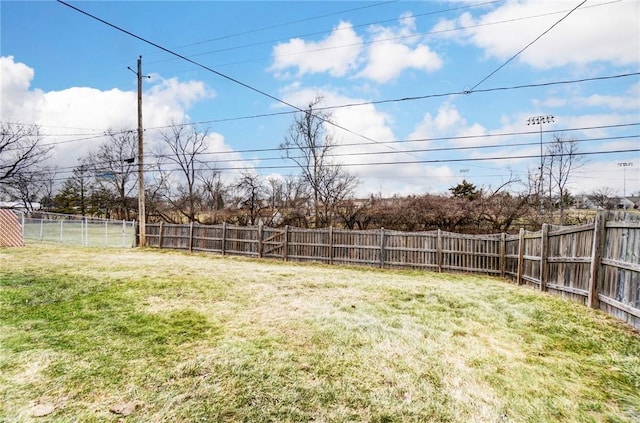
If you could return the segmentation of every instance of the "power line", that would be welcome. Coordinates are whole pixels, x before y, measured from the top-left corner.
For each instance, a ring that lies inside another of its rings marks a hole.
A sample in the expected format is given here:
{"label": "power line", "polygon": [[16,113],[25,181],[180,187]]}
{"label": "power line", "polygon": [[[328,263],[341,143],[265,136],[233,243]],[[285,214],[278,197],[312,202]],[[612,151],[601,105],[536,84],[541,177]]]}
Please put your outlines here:
{"label": "power line", "polygon": [[[389,19],[348,26],[344,28],[335,28],[329,31],[325,30],[302,34],[294,35],[282,38],[260,41],[242,45],[201,52],[189,55],[192,58],[209,54],[225,52],[290,40],[292,38],[297,38],[308,37],[316,35],[321,35],[357,28],[391,22],[400,21],[402,18]],[[367,42],[335,46],[334,47],[309,50],[302,53],[296,53],[292,55],[305,54],[330,49],[336,49],[353,46],[371,44],[379,42],[401,39],[411,38],[451,31],[451,29],[421,33],[410,35],[388,38]],[[462,6],[447,9],[416,14],[411,14],[414,18],[472,8],[483,6],[499,2],[499,0],[494,0]],[[149,63],[151,64],[166,62],[174,59],[164,59]],[[250,62],[261,59],[251,59],[240,62],[232,63],[234,64]],[[461,27],[453,30],[466,29],[470,27]],[[479,24],[478,26],[490,25],[495,23],[489,23],[487,24]],[[512,21],[512,20],[497,22],[500,23]],[[534,17],[546,16],[545,15],[532,16]],[[273,57],[284,57],[282,55]],[[227,66],[227,64],[220,66]]]}
{"label": "power line", "polygon": [[[335,12],[300,19],[283,23],[277,24],[236,33],[201,41],[174,47],[176,49],[184,48],[216,41],[218,41],[236,37],[255,33],[300,23],[337,15],[380,6],[398,2],[398,0],[392,0],[373,4]],[[495,2],[493,1],[489,3]]]}
{"label": "power line", "polygon": [[[531,155],[501,156],[445,159],[424,159],[408,161],[385,161],[379,162],[328,164],[327,166],[359,167],[370,166],[400,166],[416,164],[440,164],[470,162],[498,161],[509,160],[518,160],[536,158],[540,157],[536,154]],[[270,170],[268,171],[291,169],[298,169],[298,165],[269,165],[247,166],[221,167],[207,168],[210,170],[221,171],[243,171]],[[581,156],[614,154],[640,152],[640,148],[634,148],[630,149],[606,150],[584,152],[578,154]],[[158,165],[145,169],[143,173],[150,174],[160,172],[172,173],[185,171],[179,168],[162,168],[162,165]],[[59,178],[51,178],[50,181],[63,181],[69,179],[61,177]],[[562,154],[549,154],[548,157],[555,157],[562,156]],[[98,167],[89,171],[97,172],[103,169]],[[72,171],[64,171],[60,173],[72,173]],[[210,162],[202,162],[204,166]]]}
{"label": "power line", "polygon": [[[423,148],[391,152],[371,151],[343,153],[329,153],[325,157],[345,157],[364,156],[387,155],[395,153],[429,153],[440,152],[471,151],[490,149],[507,149],[519,147],[534,146],[538,146],[540,142],[529,142],[527,143],[515,143],[507,145],[482,145],[476,146],[454,147]],[[640,135],[625,135],[627,136],[604,137],[581,139],[574,139],[570,140],[579,143],[603,141],[610,141],[632,139],[640,139]],[[202,163],[227,163],[236,162],[267,161],[282,160],[284,157],[262,157],[253,159],[218,159],[210,161],[202,161]],[[154,157],[174,157],[171,155],[166,155],[162,154]],[[301,159],[305,157],[298,156],[296,157],[287,157],[290,159]],[[202,153],[202,155],[213,155],[218,153]],[[553,141],[543,143],[548,145],[553,143]],[[584,153],[576,153],[579,155]]]}
{"label": "power line", "polygon": [[[456,91],[416,96],[391,99],[368,101],[331,106],[318,107],[316,110],[320,111],[340,109],[342,108],[391,103],[396,103],[408,101],[413,101],[458,95],[466,95],[480,93],[486,93],[531,88],[537,88],[586,82],[599,81],[623,78],[633,76],[639,76],[640,72],[630,72],[630,73],[578,79],[529,84],[473,90],[474,91]],[[186,126],[225,122],[252,119],[285,115],[296,113],[296,111],[284,111],[279,112],[233,117],[179,124],[175,126]],[[145,128],[149,130],[163,129],[171,127],[172,125]]]}
{"label": "power line", "polygon": [[[446,141],[471,140],[481,138],[509,137],[536,134],[540,131],[527,131],[525,132],[518,132],[462,136],[413,139],[386,141],[380,142],[386,144],[413,143],[423,142]],[[543,133],[561,133],[565,132],[593,130],[619,128],[631,126],[639,126],[640,123],[627,124],[609,125],[592,127],[570,128],[555,130],[544,130]],[[248,153],[269,152],[284,151],[284,148],[277,147],[275,148],[249,149],[218,152],[214,152],[200,153],[203,155],[235,154]],[[347,143],[336,145],[336,148],[365,146],[373,144],[367,143]],[[584,140],[610,140],[620,138],[618,137],[603,137],[599,138],[592,138]],[[627,136],[619,136],[623,138],[640,137],[640,135],[635,134]],[[462,149],[471,149],[479,147],[465,147]],[[512,144],[505,146],[495,146],[498,147],[510,147]],[[389,152],[385,152],[377,154],[389,154]],[[458,148],[443,148],[454,150]],[[543,144],[548,144],[552,142],[546,142]]]}
{"label": "power line", "polygon": [[532,41],[529,43],[488,75],[475,85],[469,90],[471,92],[480,85],[513,60],[519,55],[532,45],[549,32],[561,22],[564,20],[588,0],[583,0],[582,2],[572,9],[565,15]]}
{"label": "power line", "polygon": [[[430,159],[406,161],[388,161],[378,162],[356,163],[344,163],[328,165],[329,166],[353,167],[374,166],[390,166],[416,164],[428,164],[435,163],[439,164],[465,162],[490,161],[513,160],[527,159],[534,158],[539,158],[538,154],[532,155],[505,156],[485,157],[448,159]],[[256,166],[250,167],[246,166],[215,168],[217,171],[240,170],[264,170],[291,169],[299,169],[298,165],[274,165],[272,166]],[[623,153],[640,152],[640,147],[633,149],[608,150],[579,153],[583,155],[614,154]],[[180,171],[181,169],[177,168],[175,169],[165,169],[165,171]],[[549,154],[548,157],[555,157],[560,155]],[[152,174],[153,170],[147,170],[147,172]]]}
{"label": "power line", "polygon": [[[536,145],[540,144],[537,142],[518,143],[514,143],[506,145],[479,145],[459,147],[444,147],[426,148],[398,151],[397,153],[409,152],[414,153],[440,152],[463,151],[471,151],[500,148],[505,149]],[[262,157],[251,159],[229,159],[199,160],[200,164],[263,161],[283,160],[283,157]],[[640,138],[640,134],[615,136],[577,139],[570,139],[579,143],[603,141],[610,141]],[[328,157],[343,157],[387,155],[391,152],[369,151],[364,152],[357,152],[328,154]],[[268,152],[283,151],[284,149],[275,148],[273,149],[256,149],[226,152],[216,152],[200,153],[199,156],[212,155],[219,155],[246,152]],[[515,134],[495,134],[487,136],[473,136],[446,138],[444,140],[479,138],[501,136],[510,136]],[[145,158],[159,158],[174,157],[170,154],[160,154],[156,155],[146,155]],[[100,166],[112,163],[108,161],[93,163],[97,170],[100,170],[107,169]],[[396,142],[408,142],[442,140],[443,139],[424,139],[422,140],[415,140],[393,141]],[[76,166],[70,166],[66,167],[60,167],[56,170],[73,169],[78,168]],[[538,130],[533,132],[517,133],[516,135],[538,134]],[[555,141],[550,141],[543,144],[551,144]],[[603,129],[602,127],[592,128],[593,129]],[[355,144],[354,145],[359,146],[362,144]],[[580,152],[578,155],[585,154]],[[506,159],[510,156],[504,156]]]}
{"label": "power line", "polygon": [[[338,147],[343,147],[362,146],[380,144],[394,144],[423,142],[446,141],[467,140],[481,138],[487,138],[517,136],[536,134],[540,132],[539,131],[522,131],[516,132],[494,133],[475,135],[424,138],[399,140],[379,141],[372,143],[349,143],[339,144]],[[640,122],[631,122],[628,123],[579,127],[550,130],[543,130],[542,133],[558,133],[620,128],[640,126]],[[271,147],[273,148],[245,149],[203,154],[231,154],[252,153],[278,151],[284,150],[279,147]],[[70,140],[48,143],[41,143],[42,146],[47,146],[106,137],[112,135],[106,132],[105,134],[93,137]],[[134,129],[112,133],[115,135],[126,133],[133,133]],[[171,126],[164,127],[148,128],[151,129],[163,129]],[[5,151],[16,150],[19,148],[9,148]],[[194,123],[178,125],[176,126],[194,125]]]}
{"label": "power line", "polygon": [[[640,71],[620,74],[558,81],[554,81],[541,83],[489,88],[471,91],[456,91],[409,97],[369,101],[331,106],[317,107],[317,111],[334,110],[343,108],[392,103],[396,103],[408,101],[414,101],[448,96],[506,91],[531,88],[536,88],[588,82],[610,80],[624,78],[634,76],[640,76]],[[299,111],[284,111],[277,112],[225,118],[177,124],[152,127],[145,128],[146,131],[165,129],[174,126],[178,127],[189,126],[253,119],[286,115],[291,115]],[[42,145],[51,145],[81,141],[106,136],[106,130],[102,130],[104,135],[96,135],[93,137],[47,143]],[[113,132],[113,134],[118,134],[135,131],[133,129],[125,129]],[[63,136],[57,134],[38,134],[44,137],[50,137]],[[0,123],[13,124],[37,125],[13,122],[0,122]],[[374,142],[380,144],[386,143],[381,141]],[[54,127],[56,126],[42,125],[45,127]],[[72,134],[65,134],[65,136],[72,136]]]}
{"label": "power line", "polygon": [[[248,84],[220,72],[160,45],[136,34],[80,9],[67,3],[62,0],[55,0],[64,5],[104,24],[128,35],[186,61],[204,69],[241,86],[294,109],[305,114],[306,111],[292,104]],[[317,118],[326,123],[349,133],[370,141],[375,142],[372,138],[367,137],[335,123],[318,115],[313,115]]]}
{"label": "power line", "polygon": [[[216,67],[221,67],[248,63],[274,57],[278,57],[293,56],[318,52],[362,45],[368,45],[383,42],[422,37],[444,33],[496,25],[555,15],[566,12],[566,10],[561,11],[552,12],[491,22],[480,23],[478,24],[425,32],[386,38],[382,38],[363,42],[320,48],[282,55],[266,56],[233,62],[213,65]],[[248,44],[191,54],[189,57],[193,57],[202,56],[208,54],[224,52],[266,44],[285,41],[294,38],[306,37],[315,35],[324,34],[380,23],[399,20],[399,18],[351,26],[344,28],[338,28],[331,31],[321,31],[272,40],[260,41]],[[442,11],[412,15],[415,17],[490,4],[496,1],[489,1],[491,2],[481,3],[449,9]],[[585,7],[583,9],[595,7],[599,7],[614,3],[620,2],[622,0],[615,0],[607,2]],[[159,63],[168,61],[173,59],[165,59],[151,63]],[[178,73],[185,72],[180,70]]]}

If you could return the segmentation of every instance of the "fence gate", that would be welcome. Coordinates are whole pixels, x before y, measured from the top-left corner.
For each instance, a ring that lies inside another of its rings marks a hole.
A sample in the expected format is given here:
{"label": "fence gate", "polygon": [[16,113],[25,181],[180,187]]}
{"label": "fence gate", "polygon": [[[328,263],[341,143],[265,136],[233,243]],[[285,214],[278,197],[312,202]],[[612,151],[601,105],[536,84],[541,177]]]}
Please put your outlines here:
{"label": "fence gate", "polygon": [[262,244],[262,256],[272,258],[284,258],[285,252],[285,245],[287,241],[287,231],[273,228],[264,228]]}
{"label": "fence gate", "polygon": [[0,209],[0,247],[19,247],[24,246],[24,243],[22,231],[22,226],[19,219],[14,212],[8,209]]}

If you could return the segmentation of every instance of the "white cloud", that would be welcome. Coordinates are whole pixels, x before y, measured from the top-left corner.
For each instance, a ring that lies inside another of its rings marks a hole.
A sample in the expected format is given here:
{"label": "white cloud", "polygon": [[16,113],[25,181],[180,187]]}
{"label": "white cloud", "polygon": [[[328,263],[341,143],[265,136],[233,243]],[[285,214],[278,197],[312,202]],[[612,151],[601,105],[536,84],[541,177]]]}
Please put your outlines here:
{"label": "white cloud", "polygon": [[182,82],[176,78],[164,79],[158,75],[153,75],[152,78],[154,85],[144,93],[143,101],[146,107],[153,109],[160,107],[182,111],[189,109],[194,103],[205,98],[211,98],[215,96],[213,92],[207,88],[203,82],[194,80]]}
{"label": "white cloud", "polygon": [[410,14],[404,14],[400,20],[400,26],[396,28],[375,25],[370,28],[372,35],[372,42],[369,46],[366,53],[368,61],[366,67],[359,73],[358,77],[370,79],[379,83],[386,83],[397,78],[405,69],[413,69],[431,72],[440,69],[442,65],[442,61],[438,55],[430,49],[428,45],[419,42],[419,38],[416,33],[415,20]]}
{"label": "white cloud", "polygon": [[[269,70],[274,72],[279,76],[288,76],[287,69],[296,68],[298,77],[306,74],[327,73],[334,77],[343,77],[352,72],[357,72],[355,76],[373,81],[380,84],[389,82],[399,77],[404,70],[411,69],[427,72],[432,72],[441,68],[443,64],[438,54],[431,50],[429,46],[421,41],[421,37],[416,31],[415,18],[408,13],[401,16],[397,27],[387,27],[373,24],[369,28],[369,38],[365,44],[363,37],[357,34],[349,23],[340,22],[326,38],[316,42],[295,38],[286,43],[277,44],[273,49],[273,63]],[[365,52],[363,44],[368,46]],[[364,64],[364,68],[358,70]]]}
{"label": "white cloud", "polygon": [[[462,137],[482,135],[487,133],[486,128],[477,123],[469,124],[466,119],[462,116],[455,106],[449,103],[444,103],[439,107],[435,117],[430,113],[426,113],[423,118],[416,126],[414,130],[410,135],[410,139],[423,139],[443,137],[449,136],[454,137]],[[491,141],[483,138],[470,138],[468,139],[454,139],[442,144],[454,147],[468,147],[480,143],[486,143]]]}
{"label": "white cloud", "polygon": [[299,76],[306,74],[321,73],[326,72],[335,77],[343,76],[357,65],[357,60],[362,49],[362,39],[358,36],[349,23],[341,21],[326,38],[317,42],[303,40],[299,38],[295,38],[286,43],[277,44],[273,49],[274,62],[269,70],[276,72],[281,72],[290,68],[297,68]]}
{"label": "white cloud", "polygon": [[[30,87],[35,73],[33,69],[22,63],[16,63],[12,57],[0,57],[1,72],[0,79],[2,106],[0,110],[0,121],[6,121],[40,125],[46,143],[56,143],[51,164],[61,167],[71,167],[77,165],[77,158],[95,149],[105,138],[99,137],[107,130],[135,129],[137,125],[137,93],[133,91],[124,91],[116,88],[104,91],[87,87],[71,87],[63,90],[46,92]],[[143,94],[143,121],[146,128],[165,126],[174,122],[179,123],[188,120],[187,111],[196,101],[212,97],[213,93],[200,81],[180,81],[175,78],[165,80],[157,76],[149,82],[150,86]],[[224,137],[220,134],[211,134],[211,144],[219,151],[232,150],[224,145]],[[150,151],[157,139],[157,131],[151,130],[145,133],[145,143]]]}
{"label": "white cloud", "polygon": [[440,68],[442,63],[438,55],[430,50],[428,46],[424,45],[420,45],[413,49],[406,45],[391,41],[383,41],[370,47],[368,53],[368,63],[365,69],[357,75],[360,77],[367,78],[375,81],[379,83],[386,83],[396,78],[405,70],[410,68],[429,72]]}
{"label": "white cloud", "polygon": [[[640,15],[640,1],[607,2],[602,5],[585,5],[575,11],[522,53],[518,60],[537,68],[559,67],[570,64],[582,66],[598,62],[607,62],[617,65],[636,65],[640,59],[640,27],[637,20]],[[448,30],[455,27],[468,27],[465,31],[445,32],[440,36],[469,42],[484,50],[487,57],[493,57],[504,60],[512,56],[548,29],[576,5],[560,1],[543,2],[535,0],[503,3],[500,7],[475,19],[466,13],[455,20],[443,20],[433,29],[437,31]]]}
{"label": "white cloud", "polygon": [[0,118],[4,121],[12,121],[19,120],[20,116],[19,111],[25,103],[32,103],[26,94],[28,90],[30,83],[34,76],[34,70],[21,63],[15,63],[13,56],[0,57]]}

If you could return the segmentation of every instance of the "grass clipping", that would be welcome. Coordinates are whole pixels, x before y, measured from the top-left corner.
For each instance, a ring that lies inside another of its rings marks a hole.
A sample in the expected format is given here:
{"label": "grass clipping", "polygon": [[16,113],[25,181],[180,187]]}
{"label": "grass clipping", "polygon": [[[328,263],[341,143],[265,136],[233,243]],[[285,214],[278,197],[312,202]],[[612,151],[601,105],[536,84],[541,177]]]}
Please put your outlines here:
{"label": "grass clipping", "polygon": [[34,245],[19,249],[0,250],[0,408],[0,421],[111,421],[119,415],[132,422],[163,421],[276,421],[280,422],[405,421],[495,422],[550,421],[640,421],[640,338],[627,327],[605,315],[576,304],[487,277],[306,265],[150,250],[114,250]]}

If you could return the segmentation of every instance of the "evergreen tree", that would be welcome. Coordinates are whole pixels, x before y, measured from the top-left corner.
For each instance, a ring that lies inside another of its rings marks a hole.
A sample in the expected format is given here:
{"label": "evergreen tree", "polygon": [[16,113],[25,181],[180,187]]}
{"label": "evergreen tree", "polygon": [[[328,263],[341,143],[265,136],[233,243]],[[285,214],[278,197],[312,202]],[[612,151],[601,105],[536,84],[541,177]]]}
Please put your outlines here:
{"label": "evergreen tree", "polygon": [[83,164],[74,168],[72,176],[66,180],[58,194],[54,197],[53,204],[54,211],[60,213],[77,214],[86,215],[89,207],[89,200],[92,189],[92,180],[88,168]]}
{"label": "evergreen tree", "polygon": [[465,180],[462,181],[462,182],[448,189],[451,193],[452,197],[457,198],[463,198],[469,200],[473,200],[477,199],[480,193],[475,185]]}

